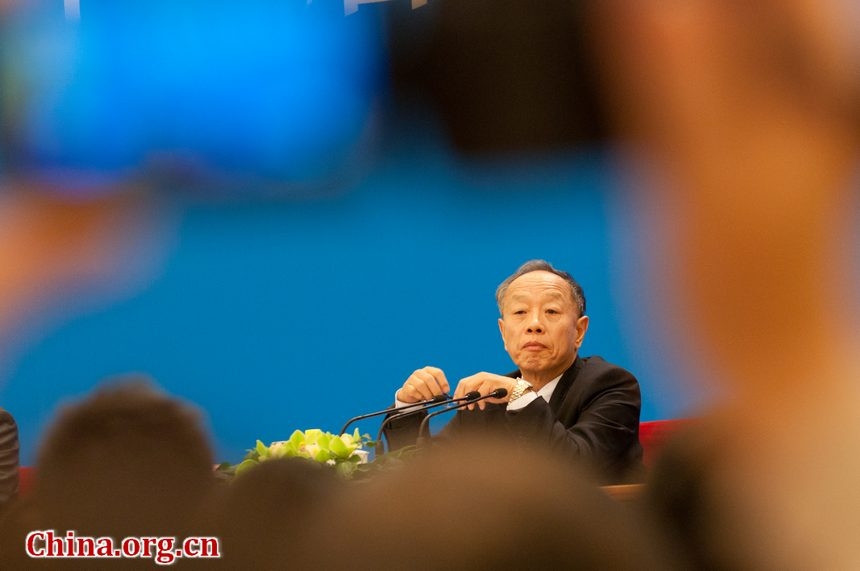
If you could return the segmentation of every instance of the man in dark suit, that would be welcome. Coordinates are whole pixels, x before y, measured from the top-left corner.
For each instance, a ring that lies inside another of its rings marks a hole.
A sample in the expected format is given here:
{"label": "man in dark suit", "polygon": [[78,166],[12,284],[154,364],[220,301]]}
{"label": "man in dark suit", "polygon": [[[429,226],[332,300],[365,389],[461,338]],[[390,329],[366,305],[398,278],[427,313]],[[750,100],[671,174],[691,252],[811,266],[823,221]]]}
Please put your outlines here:
{"label": "man in dark suit", "polygon": [[[595,469],[602,482],[609,483],[637,480],[641,469],[642,448],[637,437],[641,402],[638,382],[632,374],[598,357],[579,357],[578,352],[588,327],[589,319],[585,312],[585,297],[581,287],[570,275],[541,260],[532,260],[522,266],[498,287],[496,294],[501,316],[498,322],[505,348],[519,370],[507,375],[481,372],[461,380],[453,396],[458,398],[473,390],[485,395],[501,387],[508,392],[503,398],[483,400],[460,410],[439,435],[444,439],[466,432],[504,431],[516,440],[545,445],[555,452],[589,464]],[[412,373],[395,395],[398,406],[404,406],[448,392],[450,387],[443,371],[434,367],[425,367]],[[423,414],[413,414],[391,420],[387,425],[386,435],[393,449],[415,441]]]}
{"label": "man in dark suit", "polygon": [[0,409],[0,509],[18,494],[19,443],[17,426],[13,417],[5,409]]}

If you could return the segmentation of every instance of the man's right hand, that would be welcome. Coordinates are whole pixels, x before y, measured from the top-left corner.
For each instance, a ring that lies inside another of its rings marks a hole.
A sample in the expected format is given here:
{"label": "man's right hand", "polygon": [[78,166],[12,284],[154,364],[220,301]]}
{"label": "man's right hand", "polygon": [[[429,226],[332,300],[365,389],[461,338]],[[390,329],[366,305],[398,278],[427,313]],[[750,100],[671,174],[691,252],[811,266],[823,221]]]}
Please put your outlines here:
{"label": "man's right hand", "polygon": [[438,395],[448,393],[450,389],[449,384],[443,371],[438,368],[428,366],[414,371],[407,379],[395,395],[397,400],[404,403],[412,403],[431,399]]}

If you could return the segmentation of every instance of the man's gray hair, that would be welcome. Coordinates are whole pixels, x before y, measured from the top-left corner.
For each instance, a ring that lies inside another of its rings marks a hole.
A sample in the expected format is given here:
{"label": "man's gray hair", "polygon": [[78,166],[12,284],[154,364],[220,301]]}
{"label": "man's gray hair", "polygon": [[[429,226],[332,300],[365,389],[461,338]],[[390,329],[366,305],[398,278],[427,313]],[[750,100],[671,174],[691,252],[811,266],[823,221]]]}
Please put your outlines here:
{"label": "man's gray hair", "polygon": [[511,283],[516,279],[525,274],[536,271],[543,271],[552,273],[562,278],[570,286],[571,292],[571,296],[578,309],[580,317],[585,315],[586,307],[586,301],[583,289],[577,281],[568,273],[562,270],[557,269],[548,262],[540,259],[535,259],[527,261],[523,264],[510,276],[503,281],[498,287],[496,291],[496,299],[501,315],[503,307],[503,300]]}

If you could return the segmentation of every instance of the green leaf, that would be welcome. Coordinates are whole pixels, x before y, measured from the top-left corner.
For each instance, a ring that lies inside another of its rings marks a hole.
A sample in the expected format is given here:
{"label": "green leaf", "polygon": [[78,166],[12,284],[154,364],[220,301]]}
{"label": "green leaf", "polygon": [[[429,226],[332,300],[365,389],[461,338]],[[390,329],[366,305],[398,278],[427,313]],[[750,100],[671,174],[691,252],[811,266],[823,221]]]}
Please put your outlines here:
{"label": "green leaf", "polygon": [[341,458],[346,458],[350,456],[352,452],[352,449],[348,448],[344,442],[338,437],[334,437],[330,439],[330,450],[336,457]]}
{"label": "green leaf", "polygon": [[345,478],[350,479],[352,476],[356,465],[349,462],[336,463],[335,467],[336,473]]}
{"label": "green leaf", "polygon": [[256,443],[255,450],[257,454],[261,459],[268,458],[269,454],[269,449],[261,440],[257,440]]}
{"label": "green leaf", "polygon": [[333,439],[331,435],[325,433],[321,433],[318,438],[316,442],[322,449],[329,450],[330,448],[330,444]]}
{"label": "green leaf", "polygon": [[298,450],[305,441],[306,440],[305,435],[301,430],[295,430],[288,441],[294,450]]}
{"label": "green leaf", "polygon": [[288,457],[295,457],[300,455],[299,451],[302,444],[294,442],[292,439],[285,442],[285,451],[284,455]]}
{"label": "green leaf", "polygon": [[304,432],[305,438],[306,443],[318,443],[319,438],[324,433],[319,429],[309,429]]}

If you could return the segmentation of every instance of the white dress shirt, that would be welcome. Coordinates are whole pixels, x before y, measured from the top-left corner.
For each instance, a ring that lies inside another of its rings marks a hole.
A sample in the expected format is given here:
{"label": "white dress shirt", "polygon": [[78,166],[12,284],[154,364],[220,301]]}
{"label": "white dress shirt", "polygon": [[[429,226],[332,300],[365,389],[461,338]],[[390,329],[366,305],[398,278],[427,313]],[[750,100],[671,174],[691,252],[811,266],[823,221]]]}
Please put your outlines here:
{"label": "white dress shirt", "polygon": [[549,402],[553,393],[562,375],[559,375],[537,391],[529,391],[513,402],[508,402],[507,407],[507,411],[516,411],[525,407],[539,397]]}

